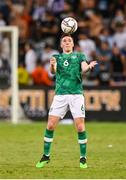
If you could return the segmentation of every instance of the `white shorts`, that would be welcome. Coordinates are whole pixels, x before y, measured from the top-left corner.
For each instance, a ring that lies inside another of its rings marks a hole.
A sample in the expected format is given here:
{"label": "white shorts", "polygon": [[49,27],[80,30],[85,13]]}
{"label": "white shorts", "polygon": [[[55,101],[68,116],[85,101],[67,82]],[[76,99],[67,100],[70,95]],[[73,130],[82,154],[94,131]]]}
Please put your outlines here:
{"label": "white shorts", "polygon": [[55,95],[49,111],[49,115],[58,116],[62,118],[64,117],[68,110],[70,110],[73,117],[73,118],[84,117],[85,117],[85,109],[84,96],[79,94],[74,94],[76,95]]}

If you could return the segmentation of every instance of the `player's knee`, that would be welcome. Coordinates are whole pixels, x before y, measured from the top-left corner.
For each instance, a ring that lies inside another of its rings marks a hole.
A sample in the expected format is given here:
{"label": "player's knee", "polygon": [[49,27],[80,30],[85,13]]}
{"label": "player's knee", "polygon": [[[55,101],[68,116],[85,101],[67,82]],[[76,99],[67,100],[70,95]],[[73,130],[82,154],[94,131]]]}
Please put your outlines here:
{"label": "player's knee", "polygon": [[77,126],[78,133],[79,132],[83,132],[84,130],[84,126],[81,124]]}
{"label": "player's knee", "polygon": [[53,122],[49,122],[47,126],[47,129],[50,130],[54,130],[55,127]]}

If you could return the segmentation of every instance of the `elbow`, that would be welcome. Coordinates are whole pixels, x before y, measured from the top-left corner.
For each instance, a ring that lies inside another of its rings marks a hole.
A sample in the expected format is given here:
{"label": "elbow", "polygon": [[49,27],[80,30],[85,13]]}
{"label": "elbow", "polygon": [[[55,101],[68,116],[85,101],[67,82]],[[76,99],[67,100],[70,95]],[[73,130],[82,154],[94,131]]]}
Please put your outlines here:
{"label": "elbow", "polygon": [[56,73],[55,69],[50,69],[51,74],[55,74]]}
{"label": "elbow", "polygon": [[56,71],[50,71],[52,75],[53,74],[54,76],[55,72]]}

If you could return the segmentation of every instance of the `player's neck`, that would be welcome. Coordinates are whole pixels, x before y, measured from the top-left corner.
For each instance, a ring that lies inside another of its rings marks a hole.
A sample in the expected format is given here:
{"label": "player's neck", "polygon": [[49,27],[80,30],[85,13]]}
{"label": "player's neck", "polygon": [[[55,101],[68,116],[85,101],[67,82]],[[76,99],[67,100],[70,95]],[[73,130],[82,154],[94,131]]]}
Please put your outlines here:
{"label": "player's neck", "polygon": [[70,54],[74,51],[73,50],[69,51],[64,51],[63,49],[63,53],[66,54]]}

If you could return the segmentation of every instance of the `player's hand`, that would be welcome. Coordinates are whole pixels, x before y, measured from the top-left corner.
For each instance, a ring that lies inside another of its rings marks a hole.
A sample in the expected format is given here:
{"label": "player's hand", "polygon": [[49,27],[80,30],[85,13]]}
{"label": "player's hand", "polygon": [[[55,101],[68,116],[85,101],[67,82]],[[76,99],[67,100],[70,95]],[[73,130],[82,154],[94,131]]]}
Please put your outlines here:
{"label": "player's hand", "polygon": [[55,66],[56,64],[56,60],[53,56],[50,60],[50,64],[51,66]]}
{"label": "player's hand", "polygon": [[95,66],[96,65],[98,64],[97,61],[92,61],[92,63],[91,61],[89,65],[90,69],[93,69]]}

